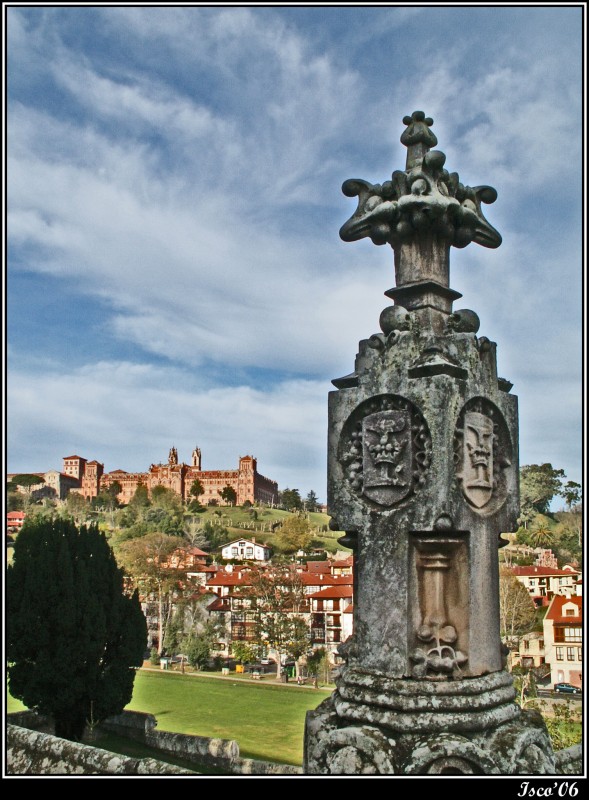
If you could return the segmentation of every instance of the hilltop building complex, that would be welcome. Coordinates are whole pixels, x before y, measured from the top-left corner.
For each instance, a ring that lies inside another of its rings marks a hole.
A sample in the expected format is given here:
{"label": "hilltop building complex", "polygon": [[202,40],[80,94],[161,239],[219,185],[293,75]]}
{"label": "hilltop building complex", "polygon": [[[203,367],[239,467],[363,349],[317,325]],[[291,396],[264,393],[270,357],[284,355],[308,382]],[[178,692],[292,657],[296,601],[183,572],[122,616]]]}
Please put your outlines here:
{"label": "hilltop building complex", "polygon": [[269,504],[276,503],[278,498],[278,484],[257,472],[257,460],[252,455],[240,456],[237,469],[231,470],[202,470],[201,449],[195,448],[192,453],[190,464],[179,462],[176,448],[172,447],[169,452],[167,463],[151,464],[147,472],[127,472],[119,468],[106,474],[103,464],[95,460],[88,460],[78,455],[64,457],[62,472],[37,473],[45,479],[45,484],[30,493],[47,495],[52,490],[51,494],[61,499],[69,492],[76,492],[88,499],[96,497],[116,482],[121,486],[118,496],[119,503],[128,503],[140,485],[146,486],[149,495],[156,486],[163,486],[173,491],[184,501],[192,499],[191,488],[194,481],[199,480],[205,492],[198,498],[204,505],[214,501],[222,505],[226,504],[219,493],[229,485],[236,493],[236,503],[240,505],[247,501],[253,503],[257,501]]}

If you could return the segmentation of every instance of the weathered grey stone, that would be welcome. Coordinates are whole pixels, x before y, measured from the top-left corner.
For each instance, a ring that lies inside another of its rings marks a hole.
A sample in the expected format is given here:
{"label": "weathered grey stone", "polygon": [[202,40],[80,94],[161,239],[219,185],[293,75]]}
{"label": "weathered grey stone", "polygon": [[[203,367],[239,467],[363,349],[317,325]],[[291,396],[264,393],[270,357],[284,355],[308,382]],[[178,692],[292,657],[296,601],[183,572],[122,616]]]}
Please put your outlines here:
{"label": "weathered grey stone", "polygon": [[144,712],[125,711],[102,722],[100,728],[144,743],[164,753],[176,756],[194,764],[195,773],[152,758],[137,759],[116,755],[92,746],[70,742],[36,730],[41,727],[46,727],[49,721],[32,711],[9,714],[8,760],[10,774],[136,774],[140,775],[187,774],[198,774],[200,767],[218,769],[218,774],[251,775],[294,775],[303,774],[300,767],[240,757],[239,747],[236,741],[182,734],[156,730],[157,722],[155,716]]}
{"label": "weathered grey stone", "polygon": [[7,728],[6,757],[7,771],[8,775],[106,775],[167,774],[190,775],[196,773],[152,759],[138,759],[116,754],[91,746],[62,739],[49,734],[34,731],[8,724]]}
{"label": "weathered grey stone", "polygon": [[370,237],[375,244],[390,244],[394,252],[396,287],[384,293],[395,302],[381,313],[379,332],[360,342],[353,373],[332,381],[337,390],[329,395],[328,506],[334,529],[347,531],[342,541],[355,552],[354,634],[339,650],[346,662],[331,700],[308,714],[305,738],[305,770],[312,774],[554,774],[557,765],[543,721],[522,713],[515,703],[511,677],[504,670],[504,654],[500,638],[498,550],[501,532],[514,530],[519,512],[517,398],[510,394],[511,383],[497,376],[495,343],[478,334],[480,319],[469,308],[453,312],[452,305],[461,295],[449,287],[449,250],[473,242],[495,249],[502,238],[483,216],[481,203],[493,203],[498,195],[490,186],[467,187],[444,168],[445,154],[430,149],[437,141],[428,118],[419,110],[403,120],[407,127],[400,140],[408,147],[406,168],[381,185],[355,179],[343,183],[344,195],[358,198],[358,209],[339,231],[344,242]]}

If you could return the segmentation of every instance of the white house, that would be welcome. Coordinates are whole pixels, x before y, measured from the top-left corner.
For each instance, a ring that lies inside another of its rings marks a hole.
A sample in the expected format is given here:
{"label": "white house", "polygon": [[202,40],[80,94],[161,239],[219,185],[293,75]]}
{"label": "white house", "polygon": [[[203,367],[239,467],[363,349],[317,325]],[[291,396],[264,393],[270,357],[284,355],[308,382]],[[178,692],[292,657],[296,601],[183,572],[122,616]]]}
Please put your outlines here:
{"label": "white house", "polygon": [[254,538],[250,540],[244,539],[238,539],[223,546],[221,550],[221,555],[223,559],[243,560],[267,561],[270,559],[271,551],[269,547],[262,543],[257,543]]}
{"label": "white house", "polygon": [[514,566],[510,570],[515,576],[526,588],[537,607],[548,605],[554,595],[575,594],[575,584],[579,576],[579,571],[569,566],[564,569],[551,568],[539,566]]}

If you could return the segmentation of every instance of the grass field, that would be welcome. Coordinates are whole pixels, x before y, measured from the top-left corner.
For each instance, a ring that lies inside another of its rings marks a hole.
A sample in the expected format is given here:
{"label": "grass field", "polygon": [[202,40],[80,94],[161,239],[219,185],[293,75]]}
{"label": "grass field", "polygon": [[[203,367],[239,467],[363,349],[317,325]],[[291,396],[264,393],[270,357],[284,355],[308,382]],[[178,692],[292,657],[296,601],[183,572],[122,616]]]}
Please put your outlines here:
{"label": "grass field", "polygon": [[[226,527],[232,535],[249,537],[255,536],[257,541],[273,546],[276,537],[272,530],[272,525],[285,520],[293,515],[289,512],[277,509],[265,508],[256,508],[257,519],[253,519],[249,510],[238,507],[227,507],[209,507],[204,511],[193,516],[202,525],[208,522]],[[315,546],[322,546],[332,554],[339,550],[346,551],[347,549],[338,543],[337,539],[342,536],[344,532],[335,532],[328,530],[330,516],[319,512],[314,512],[306,515],[313,530]]]}
{"label": "grass field", "polygon": [[[247,682],[230,676],[222,678],[183,675],[179,673],[141,670],[137,673],[133,697],[127,709],[153,714],[158,719],[158,730],[237,740],[242,757],[273,761],[301,766],[302,762],[305,714],[329,695],[330,691],[292,685]],[[19,711],[25,707],[8,695],[7,712]]]}

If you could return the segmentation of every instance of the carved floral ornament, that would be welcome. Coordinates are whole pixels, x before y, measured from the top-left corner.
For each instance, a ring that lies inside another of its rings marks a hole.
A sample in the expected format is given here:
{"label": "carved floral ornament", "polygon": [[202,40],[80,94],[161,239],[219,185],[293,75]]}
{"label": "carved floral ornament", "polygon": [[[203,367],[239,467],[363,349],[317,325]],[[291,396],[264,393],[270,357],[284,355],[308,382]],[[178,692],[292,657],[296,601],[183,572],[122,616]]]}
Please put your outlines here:
{"label": "carved floral ornament", "polygon": [[368,236],[374,244],[381,245],[388,243],[396,247],[428,232],[458,248],[462,248],[473,242],[489,248],[496,248],[502,243],[501,235],[485,220],[480,203],[491,204],[497,199],[497,191],[489,186],[468,187],[460,182],[458,172],[449,173],[444,167],[446,157],[443,152],[429,149],[437,144],[437,139],[430,128],[434,120],[415,110],[412,115],[404,117],[403,122],[407,127],[400,140],[408,147],[406,171],[394,170],[391,179],[381,184],[373,184],[361,179],[350,179],[344,182],[342,190],[347,197],[358,197],[358,207],[355,213],[340,229],[340,237],[348,243]]}
{"label": "carved floral ornament", "polygon": [[358,494],[380,506],[391,507],[401,502],[414,493],[425,480],[425,475],[431,460],[431,438],[426,422],[417,408],[407,399],[394,395],[383,395],[364,402],[357,407],[345,424],[340,441],[339,458],[349,485]]}
{"label": "carved floral ornament", "polygon": [[478,397],[470,400],[460,412],[454,438],[454,459],[457,477],[461,484],[463,495],[470,506],[479,513],[491,513],[497,511],[505,502],[507,495],[507,479],[506,470],[512,465],[512,448],[507,425],[499,409],[488,400]]}

